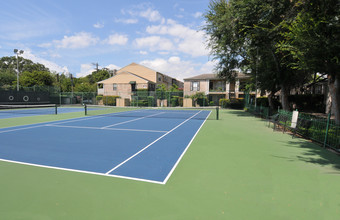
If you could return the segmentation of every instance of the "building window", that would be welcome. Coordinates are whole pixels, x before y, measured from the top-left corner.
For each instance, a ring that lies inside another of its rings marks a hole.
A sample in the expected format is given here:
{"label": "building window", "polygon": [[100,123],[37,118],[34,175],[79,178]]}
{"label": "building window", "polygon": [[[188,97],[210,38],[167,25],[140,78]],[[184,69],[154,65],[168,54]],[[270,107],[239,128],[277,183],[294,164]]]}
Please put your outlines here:
{"label": "building window", "polygon": [[117,89],[117,84],[113,84],[113,90],[116,91]]}
{"label": "building window", "polygon": [[200,82],[194,81],[195,82],[191,82],[191,91],[200,91]]}

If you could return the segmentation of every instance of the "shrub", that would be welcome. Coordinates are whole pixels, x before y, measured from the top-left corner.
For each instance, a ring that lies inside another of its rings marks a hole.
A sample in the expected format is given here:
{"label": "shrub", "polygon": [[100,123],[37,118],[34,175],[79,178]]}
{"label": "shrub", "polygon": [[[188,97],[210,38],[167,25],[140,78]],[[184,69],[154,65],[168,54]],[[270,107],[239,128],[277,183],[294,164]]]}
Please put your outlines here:
{"label": "shrub", "polygon": [[155,99],[154,96],[148,96],[147,99],[148,105],[149,107],[154,106]]}
{"label": "shrub", "polygon": [[198,92],[195,94],[191,96],[193,97],[191,97],[195,102],[196,103],[200,106],[208,106],[209,102],[207,97],[206,96],[203,92]]}
{"label": "shrub", "polygon": [[234,98],[236,99],[231,99],[230,102],[230,108],[235,109],[243,109],[244,107],[244,98]]}
{"label": "shrub", "polygon": [[228,99],[220,99],[219,102],[219,106],[221,106],[223,108],[229,108],[230,106],[230,100]]}
{"label": "shrub", "polygon": [[103,96],[102,95],[98,95],[97,97],[96,95],[96,100],[99,101],[103,99]]}
{"label": "shrub", "polygon": [[183,105],[183,97],[178,97],[178,105],[182,107]]}
{"label": "shrub", "polygon": [[116,106],[116,99],[121,97],[119,96],[103,96],[103,104],[105,105]]}
{"label": "shrub", "polygon": [[268,97],[258,97],[257,100],[257,106],[268,107],[269,106]]}
{"label": "shrub", "polygon": [[179,106],[178,105],[178,99],[179,97],[177,96],[173,96],[171,99],[171,107]]}

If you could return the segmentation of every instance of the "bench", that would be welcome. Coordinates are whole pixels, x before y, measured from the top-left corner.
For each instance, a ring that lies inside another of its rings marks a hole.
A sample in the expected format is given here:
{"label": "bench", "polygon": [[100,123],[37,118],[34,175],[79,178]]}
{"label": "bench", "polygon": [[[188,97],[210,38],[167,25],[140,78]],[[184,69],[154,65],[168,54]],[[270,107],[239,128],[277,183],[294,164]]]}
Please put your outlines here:
{"label": "bench", "polygon": [[274,132],[278,127],[279,125],[283,126],[283,132],[285,132],[287,125],[287,121],[291,120],[290,119],[287,115],[278,113],[270,117],[269,118],[269,127],[271,122],[272,123],[273,123],[274,126],[273,127]]}
{"label": "bench", "polygon": [[299,118],[297,121],[296,126],[294,127],[290,127],[290,129],[293,133],[293,137],[296,136],[297,133],[301,135],[301,136],[308,137],[309,131],[310,128],[312,124],[312,120],[307,119],[303,119]]}

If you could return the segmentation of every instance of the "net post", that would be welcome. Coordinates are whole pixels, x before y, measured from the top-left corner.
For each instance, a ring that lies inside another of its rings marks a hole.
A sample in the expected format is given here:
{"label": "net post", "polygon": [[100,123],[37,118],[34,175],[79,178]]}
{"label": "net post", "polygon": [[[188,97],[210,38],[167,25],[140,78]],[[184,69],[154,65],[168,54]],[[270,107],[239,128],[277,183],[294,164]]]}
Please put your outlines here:
{"label": "net post", "polygon": [[219,120],[219,107],[217,105],[216,110],[216,120]]}
{"label": "net post", "polygon": [[57,108],[58,108],[56,103],[54,107],[55,108],[55,112],[56,116],[58,111],[57,110]]}
{"label": "net post", "polygon": [[85,115],[87,115],[87,105],[85,103],[84,107]]}

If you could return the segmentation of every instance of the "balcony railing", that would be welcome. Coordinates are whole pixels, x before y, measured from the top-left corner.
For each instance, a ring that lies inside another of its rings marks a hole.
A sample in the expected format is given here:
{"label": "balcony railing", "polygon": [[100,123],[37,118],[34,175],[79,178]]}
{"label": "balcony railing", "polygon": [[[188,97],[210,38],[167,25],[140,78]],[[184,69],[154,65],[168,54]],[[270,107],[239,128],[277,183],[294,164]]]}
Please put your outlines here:
{"label": "balcony railing", "polygon": [[214,89],[209,89],[209,92],[226,92],[226,89],[224,88],[212,88]]}

